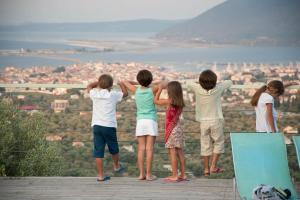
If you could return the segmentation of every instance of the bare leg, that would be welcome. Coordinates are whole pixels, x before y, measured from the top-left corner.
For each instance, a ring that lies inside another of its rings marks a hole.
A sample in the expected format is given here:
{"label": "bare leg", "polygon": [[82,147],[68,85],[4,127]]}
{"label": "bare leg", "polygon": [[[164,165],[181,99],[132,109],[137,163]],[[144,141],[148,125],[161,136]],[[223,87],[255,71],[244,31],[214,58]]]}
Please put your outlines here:
{"label": "bare leg", "polygon": [[178,180],[178,167],[177,156],[176,149],[174,148],[170,148],[168,149],[171,163],[172,171],[172,176],[167,177],[167,179],[174,180]]}
{"label": "bare leg", "polygon": [[144,162],[144,157],[146,146],[146,136],[139,136],[138,139],[138,166],[140,173],[139,177],[137,178],[141,180],[145,179]]}
{"label": "bare leg", "polygon": [[213,171],[215,171],[217,168],[217,163],[219,159],[220,155],[220,154],[213,153],[212,158],[210,170]]}
{"label": "bare leg", "polygon": [[114,154],[116,155],[112,155],[112,158],[114,162],[113,161],[113,166],[114,170],[116,170],[120,169],[120,164],[119,159],[120,161],[119,156],[119,154]]}
{"label": "bare leg", "polygon": [[186,179],[187,178],[185,174],[185,159],[184,152],[182,148],[176,148],[177,153],[180,163],[180,171],[181,173],[179,178],[184,179]]}
{"label": "bare leg", "polygon": [[146,173],[146,178],[147,180],[151,180],[153,179],[152,172],[152,163],[153,157],[154,145],[156,137],[154,136],[152,136],[148,135],[146,139],[146,149],[147,161],[146,166],[147,164]]}
{"label": "bare leg", "polygon": [[209,164],[209,160],[210,156],[202,156],[203,160],[204,168],[204,173],[208,175],[210,173]]}
{"label": "bare leg", "polygon": [[96,164],[98,172],[98,179],[102,180],[104,177],[104,176],[103,172],[104,174],[103,169],[103,158],[96,158]]}

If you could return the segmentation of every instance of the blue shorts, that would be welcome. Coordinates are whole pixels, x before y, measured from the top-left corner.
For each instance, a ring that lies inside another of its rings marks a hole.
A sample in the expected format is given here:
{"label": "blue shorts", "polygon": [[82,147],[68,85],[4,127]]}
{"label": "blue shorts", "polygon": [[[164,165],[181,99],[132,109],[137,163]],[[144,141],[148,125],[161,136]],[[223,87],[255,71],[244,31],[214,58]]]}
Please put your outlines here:
{"label": "blue shorts", "polygon": [[116,128],[112,127],[105,127],[103,126],[95,125],[93,126],[94,144],[94,157],[97,158],[103,158],[106,144],[107,144],[109,151],[112,155],[118,154],[119,152],[119,148],[117,139]]}

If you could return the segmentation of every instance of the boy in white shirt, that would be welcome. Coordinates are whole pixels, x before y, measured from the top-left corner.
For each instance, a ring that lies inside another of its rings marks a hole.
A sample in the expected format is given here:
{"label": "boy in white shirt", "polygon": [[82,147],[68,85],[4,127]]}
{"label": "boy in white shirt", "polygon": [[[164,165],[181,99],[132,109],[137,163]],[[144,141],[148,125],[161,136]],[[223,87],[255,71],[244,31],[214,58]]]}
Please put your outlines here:
{"label": "boy in white shirt", "polygon": [[92,125],[93,129],[94,141],[94,156],[96,159],[96,163],[98,171],[98,176],[97,181],[105,181],[111,178],[107,176],[104,176],[103,167],[103,162],[105,146],[107,145],[110,152],[114,161],[113,166],[115,172],[120,172],[124,170],[119,161],[119,148],[117,138],[116,130],[117,126],[116,113],[116,104],[121,101],[124,97],[128,96],[127,88],[122,83],[118,83],[122,91],[112,91],[113,81],[111,76],[107,74],[102,74],[99,78],[98,82],[91,83],[87,87],[90,97],[93,102]]}

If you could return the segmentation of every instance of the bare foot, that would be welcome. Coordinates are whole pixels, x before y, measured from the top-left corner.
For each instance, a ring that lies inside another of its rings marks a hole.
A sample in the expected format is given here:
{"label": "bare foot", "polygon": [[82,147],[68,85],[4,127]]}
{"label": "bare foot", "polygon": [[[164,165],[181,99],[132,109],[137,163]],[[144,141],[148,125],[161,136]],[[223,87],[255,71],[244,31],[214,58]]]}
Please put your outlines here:
{"label": "bare foot", "polygon": [[146,179],[148,181],[153,181],[157,179],[157,177],[153,175],[149,176],[147,176]]}
{"label": "bare foot", "polygon": [[185,180],[187,180],[187,176],[184,174],[180,174],[178,177],[178,179]]}
{"label": "bare foot", "polygon": [[145,175],[140,175],[138,178],[138,180],[145,180],[146,179]]}
{"label": "bare foot", "polygon": [[179,177],[175,176],[171,176],[164,178],[166,180],[177,181]]}

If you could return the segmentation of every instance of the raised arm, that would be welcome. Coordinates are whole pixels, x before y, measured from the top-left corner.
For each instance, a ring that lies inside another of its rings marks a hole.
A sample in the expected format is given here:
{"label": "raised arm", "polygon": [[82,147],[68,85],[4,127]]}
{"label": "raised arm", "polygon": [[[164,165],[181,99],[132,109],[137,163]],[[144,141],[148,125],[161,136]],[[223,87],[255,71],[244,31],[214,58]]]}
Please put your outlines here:
{"label": "raised arm", "polygon": [[128,95],[128,91],[124,83],[120,81],[119,80],[118,85],[119,85],[121,89],[123,94],[123,98],[127,97]]}
{"label": "raised arm", "polygon": [[284,83],[284,88],[286,88],[290,86],[296,85],[300,84],[296,82],[290,82],[285,84]]}
{"label": "raised arm", "polygon": [[167,86],[168,82],[166,81],[155,81],[151,83],[152,87],[152,90],[155,96],[158,91],[160,86],[161,87],[163,88],[161,89],[165,89]]}
{"label": "raised arm", "polygon": [[96,88],[98,86],[98,82],[94,82],[90,83],[87,87],[87,89],[88,93],[89,93],[91,89]]}
{"label": "raised arm", "polygon": [[128,81],[130,84],[135,85],[139,85],[139,83],[135,81]]}
{"label": "raised arm", "polygon": [[160,99],[160,96],[163,89],[164,88],[162,84],[161,83],[158,87],[156,94],[155,92],[154,103],[157,105],[166,106],[170,104],[170,103],[169,99]]}
{"label": "raised arm", "polygon": [[136,92],[137,86],[133,84],[132,85],[132,81],[123,81],[124,86],[132,93],[134,94]]}

